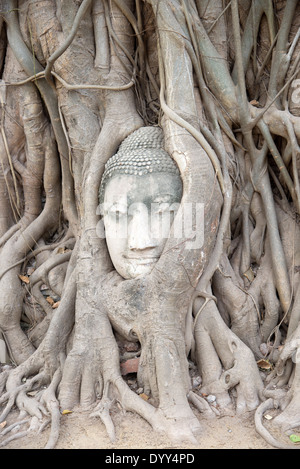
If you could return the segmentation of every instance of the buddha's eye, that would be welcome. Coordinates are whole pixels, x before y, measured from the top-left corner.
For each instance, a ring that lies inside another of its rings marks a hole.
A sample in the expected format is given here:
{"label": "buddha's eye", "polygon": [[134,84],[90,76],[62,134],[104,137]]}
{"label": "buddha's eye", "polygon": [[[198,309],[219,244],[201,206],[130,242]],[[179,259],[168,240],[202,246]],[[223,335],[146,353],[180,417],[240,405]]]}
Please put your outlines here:
{"label": "buddha's eye", "polygon": [[167,212],[170,212],[170,204],[168,203],[154,203],[153,205],[154,213],[160,215]]}
{"label": "buddha's eye", "polygon": [[117,221],[121,218],[127,215],[127,206],[119,205],[112,205],[107,211],[107,215],[109,215],[109,216]]}
{"label": "buddha's eye", "polygon": [[171,203],[165,202],[161,202],[163,203],[156,203],[152,204],[152,209],[154,214],[160,215],[167,214],[167,213],[174,214],[177,212],[178,208],[178,204]]}

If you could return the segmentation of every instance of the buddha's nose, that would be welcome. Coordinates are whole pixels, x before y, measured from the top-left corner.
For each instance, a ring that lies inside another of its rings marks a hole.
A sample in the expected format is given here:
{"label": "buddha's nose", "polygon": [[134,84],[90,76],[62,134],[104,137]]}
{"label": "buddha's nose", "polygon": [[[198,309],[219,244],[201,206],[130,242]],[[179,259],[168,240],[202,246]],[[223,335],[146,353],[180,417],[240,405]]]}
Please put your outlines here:
{"label": "buddha's nose", "polygon": [[135,210],[132,211],[131,218],[128,228],[128,246],[130,250],[140,250],[152,249],[157,247],[157,241],[151,235],[150,218],[148,212],[147,207],[139,207]]}

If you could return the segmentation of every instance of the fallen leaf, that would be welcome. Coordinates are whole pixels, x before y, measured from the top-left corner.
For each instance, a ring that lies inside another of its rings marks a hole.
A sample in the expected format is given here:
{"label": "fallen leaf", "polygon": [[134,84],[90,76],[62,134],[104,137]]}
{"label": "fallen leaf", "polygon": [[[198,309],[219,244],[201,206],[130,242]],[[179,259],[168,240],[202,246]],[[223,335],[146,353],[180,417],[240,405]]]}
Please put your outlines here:
{"label": "fallen leaf", "polygon": [[148,397],[145,393],[141,393],[140,396],[143,400],[147,401],[149,399],[149,395]]}
{"label": "fallen leaf", "polygon": [[252,100],[251,99],[250,104],[255,106],[259,105],[259,102],[256,100]]}
{"label": "fallen leaf", "polygon": [[289,436],[291,437],[289,437],[292,442],[295,443],[299,443],[300,441],[300,436],[293,434],[291,435]]}
{"label": "fallen leaf", "polygon": [[258,367],[262,369],[263,370],[270,370],[272,369],[272,365],[268,360],[262,359],[258,361],[257,362]]}
{"label": "fallen leaf", "polygon": [[254,274],[253,269],[252,271],[251,266],[243,275],[251,282],[253,281],[255,277]]}
{"label": "fallen leaf", "polygon": [[61,248],[58,248],[57,252],[58,254],[62,254],[68,252],[72,251],[71,250],[67,248],[63,247],[59,247]]}
{"label": "fallen leaf", "polygon": [[6,426],[7,422],[6,421],[2,421],[4,422],[0,423],[0,428],[4,428]]}
{"label": "fallen leaf", "polygon": [[28,277],[28,276],[23,275],[19,275],[19,277],[24,283],[28,284],[30,281]]}
{"label": "fallen leaf", "polygon": [[64,415],[72,413],[73,412],[67,409],[62,411],[62,415]]}
{"label": "fallen leaf", "polygon": [[54,303],[53,302],[52,307],[53,309],[58,308],[59,304],[60,306],[60,301],[58,301]]}
{"label": "fallen leaf", "polygon": [[48,297],[46,297],[47,302],[48,302],[52,307],[54,303],[55,303],[53,299],[54,298]]}

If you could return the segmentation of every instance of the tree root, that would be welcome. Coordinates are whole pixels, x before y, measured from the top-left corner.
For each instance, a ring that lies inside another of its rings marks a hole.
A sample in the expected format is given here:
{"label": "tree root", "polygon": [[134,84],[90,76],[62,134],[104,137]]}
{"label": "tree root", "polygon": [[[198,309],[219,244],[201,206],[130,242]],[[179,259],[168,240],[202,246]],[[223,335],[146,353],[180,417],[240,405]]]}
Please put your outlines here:
{"label": "tree root", "polygon": [[[300,425],[300,404],[299,400],[300,384],[299,352],[300,346],[299,338],[300,326],[291,334],[282,350],[275,367],[273,371],[267,379],[267,386],[263,394],[268,398],[257,410],[257,414],[255,421],[259,432],[269,443],[278,448],[283,448],[282,444],[277,442],[274,438],[270,436],[260,421],[260,419],[265,411],[274,408],[280,408],[282,412],[274,418],[274,424],[283,432],[289,432]],[[281,389],[280,386],[287,385],[286,389]],[[287,448],[294,448],[292,445]]]}
{"label": "tree root", "polygon": [[228,328],[221,317],[214,302],[208,302],[199,317],[195,329],[195,339],[196,345],[195,356],[202,378],[201,392],[208,394],[214,394],[220,407],[225,410],[233,405],[228,391],[234,388],[237,390],[236,409],[240,414],[246,410],[254,410],[258,405],[262,397],[263,385],[254,356],[250,349]]}
{"label": "tree root", "polygon": [[[45,424],[38,421],[39,420],[35,417],[31,417],[33,418],[29,418],[19,421],[18,421],[12,424],[0,433],[0,436],[3,436],[10,432],[17,427],[25,424],[29,422],[30,422],[29,426],[26,430],[20,431],[11,435],[2,441],[0,443],[0,447],[4,447],[12,441],[28,436],[31,432],[40,433],[45,428]],[[46,423],[46,424],[49,423],[49,419]]]}
{"label": "tree root", "polygon": [[42,400],[46,407],[50,413],[51,417],[51,426],[50,435],[47,443],[44,449],[53,449],[57,442],[59,436],[60,422],[60,415],[59,403],[55,396],[57,388],[60,382],[61,378],[61,371],[59,368],[55,373],[52,380],[50,385],[44,393],[43,392]]}
{"label": "tree root", "polygon": [[[25,382],[26,383],[17,385],[15,380],[13,379],[13,383],[10,384],[8,379],[7,387],[8,391],[3,394],[0,400],[0,404],[6,403],[6,405],[0,416],[0,422],[4,421],[19,398],[19,400],[21,405],[20,408],[26,408],[26,403],[30,409],[33,415],[41,416],[41,410],[43,409],[38,406],[32,406],[32,403],[26,402],[28,398],[25,394],[35,388],[35,384],[40,384],[44,377],[43,371]],[[20,375],[21,380],[23,375]]]}
{"label": "tree root", "polygon": [[6,438],[4,441],[0,442],[0,447],[4,447],[5,446],[12,441],[17,439],[22,438],[28,435],[29,431],[30,430],[24,430],[26,431],[22,431],[10,436],[11,437]]}
{"label": "tree root", "polygon": [[107,432],[111,442],[114,443],[116,439],[116,437],[114,425],[109,413],[110,409],[114,402],[114,400],[112,400],[106,397],[103,397],[100,402],[94,410],[90,415],[90,417],[99,417],[105,426]]}
{"label": "tree root", "polygon": [[[20,408],[22,417],[29,416],[12,424],[4,430],[0,435],[4,436],[16,427],[29,423],[27,430],[21,431],[7,438],[0,443],[0,446],[4,446],[13,440],[26,436],[32,432],[40,433],[51,422],[51,428],[49,438],[47,443],[44,449],[53,449],[57,442],[59,436],[60,422],[60,412],[59,403],[55,396],[57,388],[61,379],[61,369],[57,369],[49,385],[46,389],[41,388],[41,382],[44,386],[48,380],[45,373],[41,372],[29,379],[23,384],[16,386],[15,383],[20,380],[24,372],[24,367],[20,367],[12,371],[12,372],[7,384],[8,391],[1,397],[1,403],[8,401],[0,417],[0,422],[4,421],[14,405]],[[36,393],[35,397],[29,397],[30,393],[36,389]]]}
{"label": "tree root", "polygon": [[[73,326],[74,316],[74,302],[76,291],[75,276],[74,271],[69,277],[62,300],[52,319],[48,333],[39,347],[30,357],[15,369],[6,370],[1,377],[0,386],[2,393],[0,400],[0,404],[5,406],[0,417],[0,422],[4,421],[14,405],[27,415],[31,416],[32,420],[27,431],[42,431],[49,422],[50,417],[51,427],[49,439],[46,448],[54,448],[59,437],[60,417],[60,409],[59,402],[56,396],[58,387],[61,381],[64,364],[64,348]],[[32,397],[33,390],[36,395]]]}
{"label": "tree root", "polygon": [[281,443],[274,438],[262,424],[262,419],[265,412],[274,408],[274,401],[271,397],[261,404],[257,409],[255,413],[255,423],[256,431],[264,438],[266,442],[275,447],[279,449],[299,449],[299,447]]}
{"label": "tree root", "polygon": [[216,408],[209,406],[208,402],[203,398],[195,393],[191,391],[188,394],[188,400],[200,411],[204,418],[206,418],[210,419],[220,415],[220,412]]}
{"label": "tree root", "polygon": [[[200,14],[186,1],[159,2],[148,0],[153,15],[143,24],[141,2],[136,2],[136,19],[127,2],[120,0],[97,6],[108,29],[103,40],[94,17],[94,32],[85,35],[85,52],[75,37],[78,21],[92,1],[84,0],[72,21],[71,14],[64,15],[64,6],[55,12],[55,2],[49,2],[49,13],[57,19],[48,25],[42,8],[34,18],[25,3],[18,14],[17,0],[6,0],[6,34],[8,46],[1,85],[23,77],[22,67],[30,78],[22,82],[20,97],[14,88],[7,101],[1,101],[3,116],[1,126],[3,144],[2,183],[5,171],[11,171],[9,182],[15,197],[22,196],[24,201],[20,221],[11,226],[18,201],[10,210],[0,209],[5,226],[0,228],[1,267],[0,323],[19,368],[4,372],[0,377],[0,421],[5,419],[15,405],[20,409],[22,418],[1,433],[3,446],[34,431],[40,432],[51,422],[50,436],[45,448],[54,448],[58,440],[62,405],[80,403],[89,406],[96,401],[98,385],[100,400],[91,415],[101,418],[112,442],[116,436],[110,409],[114,400],[108,391],[114,392],[124,409],[138,413],[157,431],[165,433],[174,440],[195,442],[193,434],[201,428],[188,403],[192,403],[207,419],[218,415],[219,410],[209,407],[205,399],[191,391],[184,345],[189,349],[190,340],[184,344],[185,288],[176,302],[173,293],[181,288],[171,280],[184,279],[170,268],[169,256],[176,256],[193,290],[201,275],[203,283],[214,274],[214,292],[219,304],[207,300],[195,308],[194,327],[196,349],[192,351],[201,370],[202,390],[215,394],[222,411],[231,401],[229,392],[236,390],[236,411],[241,412],[257,408],[255,422],[259,433],[272,445],[279,448],[295,448],[277,442],[262,425],[263,412],[280,404],[281,414],[273,420],[283,429],[299,423],[300,372],[299,367],[300,329],[291,337],[299,322],[299,294],[289,277],[294,268],[299,267],[296,232],[293,246],[285,246],[283,231],[290,239],[289,223],[280,220],[268,174],[272,171],[277,188],[287,203],[289,194],[299,211],[298,138],[300,133],[299,118],[288,110],[287,100],[289,87],[297,75],[299,32],[287,49],[297,6],[297,0],[287,2],[282,15],[275,5],[246,8],[241,18],[237,0],[231,2],[231,31],[219,27],[221,17],[228,7],[214,16],[214,5],[204,6],[196,2]],[[150,75],[157,66],[160,74],[160,88],[152,83],[165,116],[154,123],[164,126],[166,147],[182,171],[186,201],[205,201],[207,239],[196,267],[194,252],[185,258],[169,240],[169,250],[159,263],[163,279],[145,294],[146,302],[142,304],[142,289],[137,288],[132,302],[124,295],[114,296],[108,284],[104,285],[116,309],[115,317],[98,303],[101,292],[99,277],[111,269],[109,256],[96,235],[98,197],[97,192],[104,165],[126,135],[143,124],[148,124],[145,108],[151,99],[145,96],[145,71]],[[65,276],[69,253],[46,259],[30,278],[37,301],[45,302],[39,291],[40,281],[46,284],[63,299],[57,313],[45,304],[46,317],[28,338],[18,326],[24,313],[18,266],[44,235],[49,236],[58,227],[61,197],[62,188],[62,212],[74,234],[79,234],[78,214],[81,219],[80,249],[76,264],[76,278],[70,288]],[[114,338],[118,328],[135,335],[142,347],[138,379],[158,403],[156,408],[131,391],[120,374],[118,348]],[[273,336],[276,329],[274,348],[276,364],[273,377],[277,386],[291,385],[289,392],[264,390],[255,359],[262,357],[260,346]],[[218,122],[234,146],[229,152],[237,154],[234,188],[240,195],[230,229],[226,230],[231,206],[231,183],[226,187],[227,154],[218,146],[222,139]],[[287,341],[278,359],[277,339],[280,326],[288,324]],[[247,97],[263,98],[266,86],[269,99],[260,112]],[[264,52],[268,40],[260,23],[264,13],[270,30],[270,49],[265,57]],[[146,32],[158,42],[158,50],[146,50]],[[268,72],[258,87],[274,47],[270,79],[267,87]],[[102,50],[106,72],[93,69]],[[82,63],[98,83],[86,85]],[[285,138],[282,158],[273,137]],[[120,87],[108,86],[122,76],[127,84]],[[223,216],[220,224],[221,199],[217,179],[224,195]],[[226,256],[232,227],[236,235],[231,240],[231,258]],[[274,156],[275,170],[268,168],[268,151]],[[206,9],[211,10],[213,21],[208,31]],[[46,117],[35,89],[39,89],[47,111]],[[251,66],[251,55],[264,65],[257,72],[256,59]],[[276,39],[274,22],[277,13],[280,20]],[[41,193],[46,191],[46,204],[42,211]],[[38,28],[29,28],[36,18],[40,19]],[[96,62],[89,46],[95,42]],[[257,266],[257,275],[250,270],[253,261]],[[278,326],[281,308],[286,316]],[[21,15],[25,10],[28,21],[25,26]],[[219,256],[224,247],[226,254],[219,264]],[[82,93],[67,93],[78,88],[85,89]],[[163,293],[171,294],[171,307]],[[78,32],[87,29],[89,17]],[[60,73],[51,72],[54,61]],[[202,269],[210,256],[211,260],[203,274]],[[64,64],[57,58],[65,51]],[[141,113],[136,110],[136,101],[140,102]],[[78,83],[69,86],[70,76]],[[0,203],[6,192],[0,189]],[[71,34],[61,41],[68,28]],[[241,35],[240,21],[246,25]],[[17,425],[23,428],[12,435]],[[290,313],[290,300],[295,305]],[[281,99],[281,111],[276,107]]]}
{"label": "tree root", "polygon": [[24,424],[29,422],[30,420],[30,418],[27,418],[16,422],[12,424],[8,427],[7,427],[1,432],[1,436],[3,436],[5,435],[15,428],[16,426],[20,426]]}
{"label": "tree root", "polygon": [[198,420],[192,412],[192,411],[187,402],[185,407],[178,410],[175,405],[173,409],[165,409],[153,407],[152,405],[130,390],[130,389],[121,377],[114,382],[114,384],[118,392],[121,397],[119,401],[124,409],[130,411],[138,413],[143,418],[152,426],[153,430],[170,438],[174,443],[181,444],[185,442],[192,444],[196,444],[197,442],[195,436],[201,430],[201,426]]}

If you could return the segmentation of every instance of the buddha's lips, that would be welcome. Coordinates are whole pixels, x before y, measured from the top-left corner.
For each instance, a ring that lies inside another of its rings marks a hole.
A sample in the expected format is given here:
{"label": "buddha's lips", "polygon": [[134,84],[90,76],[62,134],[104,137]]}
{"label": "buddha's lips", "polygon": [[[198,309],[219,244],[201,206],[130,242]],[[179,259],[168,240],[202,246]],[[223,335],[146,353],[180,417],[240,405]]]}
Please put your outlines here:
{"label": "buddha's lips", "polygon": [[160,257],[140,257],[124,256],[127,260],[139,262],[137,263],[142,264],[148,264],[156,262],[159,258]]}

